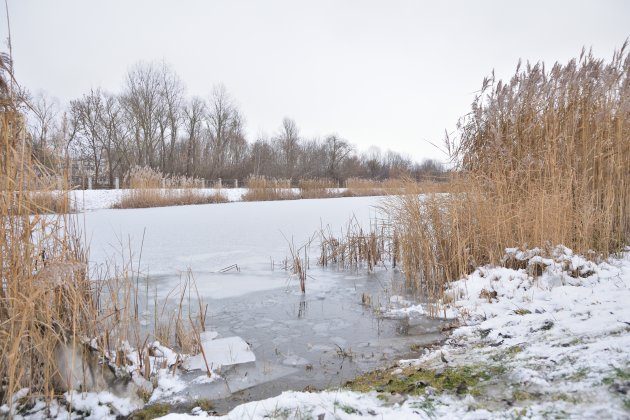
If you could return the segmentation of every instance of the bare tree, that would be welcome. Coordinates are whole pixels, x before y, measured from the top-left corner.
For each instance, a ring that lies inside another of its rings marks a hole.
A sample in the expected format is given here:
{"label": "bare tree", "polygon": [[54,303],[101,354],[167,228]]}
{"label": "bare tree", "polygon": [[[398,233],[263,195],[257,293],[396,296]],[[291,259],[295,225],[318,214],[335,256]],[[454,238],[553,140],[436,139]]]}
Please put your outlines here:
{"label": "bare tree", "polygon": [[327,137],[325,141],[326,162],[327,166],[326,172],[328,177],[338,180],[341,180],[341,176],[340,169],[343,162],[353,150],[348,142],[339,138],[338,136],[333,134]]}
{"label": "bare tree", "polygon": [[139,63],[128,72],[126,79],[126,84],[121,102],[125,110],[135,146],[135,156],[138,164],[153,166],[155,162],[155,154],[157,146],[160,141],[160,120],[164,115],[161,98],[162,79],[159,69],[153,64]]}
{"label": "bare tree", "polygon": [[94,173],[95,184],[98,185],[99,179],[101,172],[102,157],[104,148],[103,145],[105,138],[102,122],[103,109],[104,105],[103,94],[98,88],[97,90],[92,90],[81,98],[71,102],[71,112],[73,120],[76,125],[76,131],[80,134],[78,147],[80,155],[87,160],[92,166]]}
{"label": "bare tree", "polygon": [[202,125],[206,111],[206,107],[203,99],[194,96],[184,108],[183,112],[184,116],[184,129],[186,133],[186,150],[185,173],[189,176],[199,176],[199,168],[198,170],[200,149],[202,138]]}
{"label": "bare tree", "polygon": [[[100,117],[103,131],[102,144],[106,160],[108,174],[109,184],[113,185],[116,174],[124,161],[126,169],[130,168],[131,164],[127,150],[127,128],[124,122],[124,111],[120,104],[119,98],[110,94],[104,94],[103,106],[102,113]],[[119,177],[123,173],[118,173]]]}
{"label": "bare tree", "polygon": [[218,176],[225,168],[225,164],[229,157],[231,143],[238,142],[244,138],[242,134],[242,118],[238,110],[232,101],[226,89],[222,84],[214,87],[208,106],[207,119],[207,127],[209,138],[207,153],[212,163],[209,173],[212,177]]}
{"label": "bare tree", "polygon": [[[161,82],[161,99],[162,103],[160,107],[162,118],[159,119],[160,128],[161,158],[161,167],[164,172],[174,172],[174,157],[175,145],[178,139],[178,133],[183,114],[184,88],[183,84],[177,75],[170,67],[163,63],[160,70]],[[168,131],[168,144],[166,143],[165,132]]]}
{"label": "bare tree", "polygon": [[283,120],[281,128],[276,140],[281,156],[283,167],[283,171],[282,176],[289,178],[293,178],[295,174],[295,166],[296,166],[299,149],[299,130],[294,120],[286,117]]}
{"label": "bare tree", "polygon": [[59,106],[58,101],[54,98],[50,97],[47,93],[40,91],[30,100],[32,113],[31,133],[34,152],[37,158],[42,162],[49,163],[49,157],[53,155],[59,150],[60,145],[54,143],[53,139],[55,132],[58,128],[57,121],[59,114]]}
{"label": "bare tree", "polygon": [[[375,147],[362,154],[357,154],[351,144],[337,135],[331,135],[322,140],[301,138],[297,124],[291,118],[284,118],[278,131],[271,141],[261,137],[251,145],[246,139],[244,118],[223,85],[216,85],[207,101],[196,97],[187,100],[183,83],[172,69],[164,63],[139,63],[130,69],[126,76],[121,95],[113,96],[96,89],[71,103],[69,117],[61,118],[61,125],[53,102],[44,96],[39,100],[32,133],[34,141],[39,144],[62,144],[67,151],[71,142],[77,152],[75,157],[89,162],[96,178],[106,172],[111,185],[115,176],[125,174],[133,165],[146,165],[167,173],[183,173],[189,176],[244,178],[251,174],[288,178],[328,177],[341,181],[351,176],[357,176],[378,179],[405,174],[420,175],[440,172],[431,163],[417,165],[401,154],[389,151],[383,153]],[[0,77],[6,74],[0,61]]]}

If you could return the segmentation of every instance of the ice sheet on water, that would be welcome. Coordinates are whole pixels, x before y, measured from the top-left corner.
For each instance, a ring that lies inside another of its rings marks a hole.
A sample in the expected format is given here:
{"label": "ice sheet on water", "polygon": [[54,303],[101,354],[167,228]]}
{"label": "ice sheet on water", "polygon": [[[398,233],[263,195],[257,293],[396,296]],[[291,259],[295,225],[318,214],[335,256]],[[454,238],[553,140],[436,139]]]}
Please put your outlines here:
{"label": "ice sheet on water", "polygon": [[246,389],[271,381],[278,379],[296,372],[295,368],[275,364],[258,362],[254,364],[238,365],[228,371],[225,375],[226,383],[228,384],[229,390],[233,393]]}
{"label": "ice sheet on water", "polygon": [[290,366],[303,366],[309,364],[309,361],[306,359],[297,355],[293,354],[294,355],[289,355],[284,359],[282,363],[285,365]]}
{"label": "ice sheet on water", "polygon": [[240,337],[234,337],[230,337],[218,339],[213,339],[202,341],[203,352],[186,360],[184,367],[190,370],[206,370],[206,364],[214,369],[220,366],[227,366],[251,362],[257,360],[248,343]]}
{"label": "ice sheet on water", "polygon": [[204,331],[199,334],[201,343],[202,342],[206,342],[210,341],[214,339],[218,336],[218,332],[214,331]]}

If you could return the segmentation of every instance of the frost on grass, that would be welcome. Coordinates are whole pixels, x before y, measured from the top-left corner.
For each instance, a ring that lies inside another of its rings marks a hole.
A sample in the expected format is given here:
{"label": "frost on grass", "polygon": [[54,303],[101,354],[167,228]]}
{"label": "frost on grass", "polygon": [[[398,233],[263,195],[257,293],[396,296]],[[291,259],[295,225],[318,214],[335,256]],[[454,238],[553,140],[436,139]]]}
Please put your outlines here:
{"label": "frost on grass", "polygon": [[[448,314],[459,319],[461,325],[442,346],[429,350],[416,359],[400,361],[396,367],[363,375],[340,390],[313,393],[286,392],[277,397],[239,405],[226,418],[355,418],[359,417],[394,418],[535,418],[564,417],[587,418],[630,418],[630,412],[630,271],[630,250],[615,258],[596,263],[574,254],[568,248],[558,247],[547,256],[540,250],[521,251],[516,249],[507,249],[504,267],[481,267],[465,279],[452,283],[448,291]],[[395,308],[392,316],[415,312],[421,312],[423,308]],[[187,415],[169,415],[170,419],[183,418]]]}

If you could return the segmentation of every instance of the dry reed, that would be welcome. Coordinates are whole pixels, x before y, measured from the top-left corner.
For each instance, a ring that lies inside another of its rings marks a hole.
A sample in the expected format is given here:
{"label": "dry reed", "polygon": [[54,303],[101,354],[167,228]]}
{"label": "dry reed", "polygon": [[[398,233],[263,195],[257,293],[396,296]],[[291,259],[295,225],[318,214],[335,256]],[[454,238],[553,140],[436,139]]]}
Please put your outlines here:
{"label": "dry reed", "polygon": [[209,193],[190,189],[133,189],[125,192],[118,203],[113,206],[115,208],[125,209],[136,208],[161,207],[169,206],[190,205],[224,203],[228,202],[228,199],[218,191]]}
{"label": "dry reed", "polygon": [[397,179],[389,179],[381,181],[369,179],[353,178],[349,178],[346,182],[346,189],[343,195],[347,197],[374,196],[382,196],[390,194],[400,189],[402,185],[401,180]]}
{"label": "dry reed", "polygon": [[[0,227],[0,404],[8,404],[10,417],[14,414],[15,404],[26,405],[37,399],[49,402],[68,390],[108,390],[115,384],[123,384],[133,392],[139,391],[130,380],[130,374],[144,379],[150,393],[154,371],[164,365],[149,363],[155,337],[160,337],[166,345],[178,346],[185,351],[195,351],[198,344],[188,330],[204,328],[205,315],[194,307],[198,299],[179,299],[179,310],[172,326],[161,326],[158,320],[156,303],[155,330],[152,334],[142,326],[139,305],[140,288],[138,280],[140,273],[127,266],[116,269],[99,279],[88,274],[87,254],[75,225],[76,216],[56,213],[49,202],[35,198],[38,194],[66,196],[67,186],[52,185],[45,189],[44,169],[33,159],[24,132],[23,118],[15,101],[10,96],[0,104],[0,182],[2,193],[0,208],[3,222]],[[134,364],[134,371],[129,371],[129,364]]]}
{"label": "dry reed", "polygon": [[124,192],[119,202],[113,208],[141,208],[201,204],[226,203],[228,199],[219,191],[209,193],[199,189],[203,184],[203,180],[181,176],[166,176],[159,171],[146,167],[135,167],[129,173],[127,177],[130,189]]}
{"label": "dry reed", "polygon": [[0,376],[2,380],[0,387],[0,402],[8,403],[19,389],[28,388],[32,394],[50,398],[55,394],[55,385],[61,381],[55,355],[61,345],[69,342],[79,335],[94,336],[93,319],[97,306],[91,285],[86,279],[86,258],[72,230],[69,217],[61,215],[49,215],[54,209],[46,207],[46,201],[35,197],[48,197],[52,190],[32,193],[30,186],[40,184],[39,167],[31,158],[30,150],[25,141],[20,114],[15,104],[11,103],[1,111],[0,180],[3,192],[0,208],[3,222],[0,226],[0,266],[2,270],[0,285]]}
{"label": "dry reed", "polygon": [[446,282],[462,277],[479,265],[502,263],[506,247],[550,249],[559,243],[588,256],[605,256],[620,250],[630,240],[630,92],[630,58],[625,45],[608,64],[583,51],[578,60],[572,60],[566,65],[556,64],[548,71],[543,64],[527,65],[523,71],[520,67],[508,83],[488,79],[484,81],[482,92],[473,104],[471,113],[459,123],[459,141],[446,141],[458,171],[449,186],[449,194],[418,195],[423,192],[411,183],[406,186],[406,194],[392,196],[386,207],[398,233],[401,264],[409,283],[424,291],[434,303],[439,300]]}
{"label": "dry reed", "polygon": [[376,267],[391,261],[394,267],[396,263],[395,248],[391,247],[393,235],[389,224],[374,218],[366,232],[356,218],[352,217],[347,224],[345,230],[338,236],[334,235],[330,229],[321,229],[319,233],[320,249],[319,265],[324,267],[331,266],[341,269],[351,269],[355,270],[365,266],[370,273]]}
{"label": "dry reed", "polygon": [[271,179],[260,176],[250,176],[246,181],[247,192],[243,195],[242,200],[245,201],[264,201],[289,200],[298,199],[299,195],[294,192],[291,187],[291,180]]}
{"label": "dry reed", "polygon": [[335,188],[337,187],[337,183],[333,180],[325,178],[318,178],[314,179],[301,179],[299,182],[300,198],[304,199],[323,198],[328,198],[339,197],[340,193]]}

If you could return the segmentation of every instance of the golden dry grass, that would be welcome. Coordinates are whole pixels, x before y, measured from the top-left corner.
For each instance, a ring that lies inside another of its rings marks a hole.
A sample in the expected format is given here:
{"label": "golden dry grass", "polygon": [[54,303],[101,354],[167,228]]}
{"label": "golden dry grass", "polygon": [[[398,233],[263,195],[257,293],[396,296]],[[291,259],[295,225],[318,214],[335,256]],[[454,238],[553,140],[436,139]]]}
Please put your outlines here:
{"label": "golden dry grass", "polygon": [[617,251],[630,242],[630,97],[630,56],[623,48],[609,64],[585,54],[565,65],[556,64],[548,71],[541,64],[520,69],[509,82],[486,80],[482,92],[473,105],[471,114],[461,121],[458,141],[448,143],[459,172],[449,185],[449,194],[418,195],[423,192],[411,183],[406,186],[406,194],[391,197],[386,207],[394,226],[401,251],[401,263],[408,281],[433,300],[438,302],[446,282],[462,277],[481,264],[501,264],[506,247],[539,248],[544,250],[560,243],[584,255],[605,256]]}
{"label": "golden dry grass", "polygon": [[401,187],[403,183],[400,179],[388,179],[383,181],[358,178],[349,178],[346,182],[346,191],[342,194],[347,197],[374,196],[384,196],[398,191]]}
{"label": "golden dry grass", "polygon": [[[92,333],[94,315],[98,312],[91,286],[86,279],[86,258],[72,230],[68,216],[50,215],[58,204],[51,190],[32,193],[29,187],[38,185],[40,181],[36,163],[31,161],[29,149],[21,138],[15,112],[8,106],[0,122],[0,180],[3,195],[0,204],[3,222],[0,226],[0,265],[2,272],[0,284],[0,375],[2,382],[0,402],[8,402],[18,389],[27,388],[33,393],[48,397],[54,395],[58,372],[54,355],[59,345],[81,332]],[[68,201],[62,200],[66,210]]]}
{"label": "golden dry grass", "polygon": [[142,167],[138,166],[131,169],[126,177],[130,189],[156,189],[160,188],[173,189],[182,189],[203,188],[203,180],[198,178],[188,177],[181,175],[166,175],[158,170],[147,167]]}
{"label": "golden dry grass", "polygon": [[321,198],[331,198],[341,196],[334,189],[338,187],[337,183],[333,180],[325,178],[318,178],[314,179],[301,179],[298,184],[300,191],[300,197],[304,199]]}
{"label": "golden dry grass", "polygon": [[275,179],[271,179],[260,176],[249,176],[246,181],[247,192],[243,195],[242,200],[245,201],[264,201],[289,200],[298,199],[299,195],[294,192],[291,188],[291,184],[290,180]]}
{"label": "golden dry grass", "polygon": [[122,209],[137,208],[162,207],[168,206],[191,205],[203,204],[226,203],[229,199],[219,192],[215,192],[208,194],[203,191],[191,189],[133,189],[125,192],[121,198],[120,202],[113,207]]}
{"label": "golden dry grass", "polygon": [[203,184],[203,180],[181,176],[166,176],[157,170],[146,167],[135,167],[129,173],[127,177],[130,189],[124,192],[119,203],[112,207],[122,209],[172,206],[202,204],[224,203],[229,200],[219,191],[209,194],[199,189]]}
{"label": "golden dry grass", "polygon": [[46,178],[41,175],[45,170],[32,159],[28,145],[25,141],[15,106],[10,102],[0,112],[0,210],[3,222],[0,227],[0,404],[11,403],[19,390],[28,389],[27,396],[21,394],[20,403],[26,404],[36,398],[50,401],[68,389],[101,390],[108,386],[107,377],[114,375],[107,365],[121,367],[129,363],[125,355],[129,348],[136,350],[141,361],[137,373],[149,381],[155,373],[144,361],[148,358],[149,344],[158,337],[163,343],[185,351],[195,351],[198,346],[194,331],[201,331],[205,322],[205,309],[197,300],[185,299],[193,283],[188,278],[182,287],[180,300],[173,305],[179,309],[174,315],[170,309],[169,316],[158,317],[158,305],[155,301],[155,321],[153,331],[141,325],[139,273],[129,264],[114,268],[100,276],[88,273],[87,254],[76,226],[76,216],[56,213],[57,193],[66,207],[67,191],[59,191],[56,183],[45,189]]}

